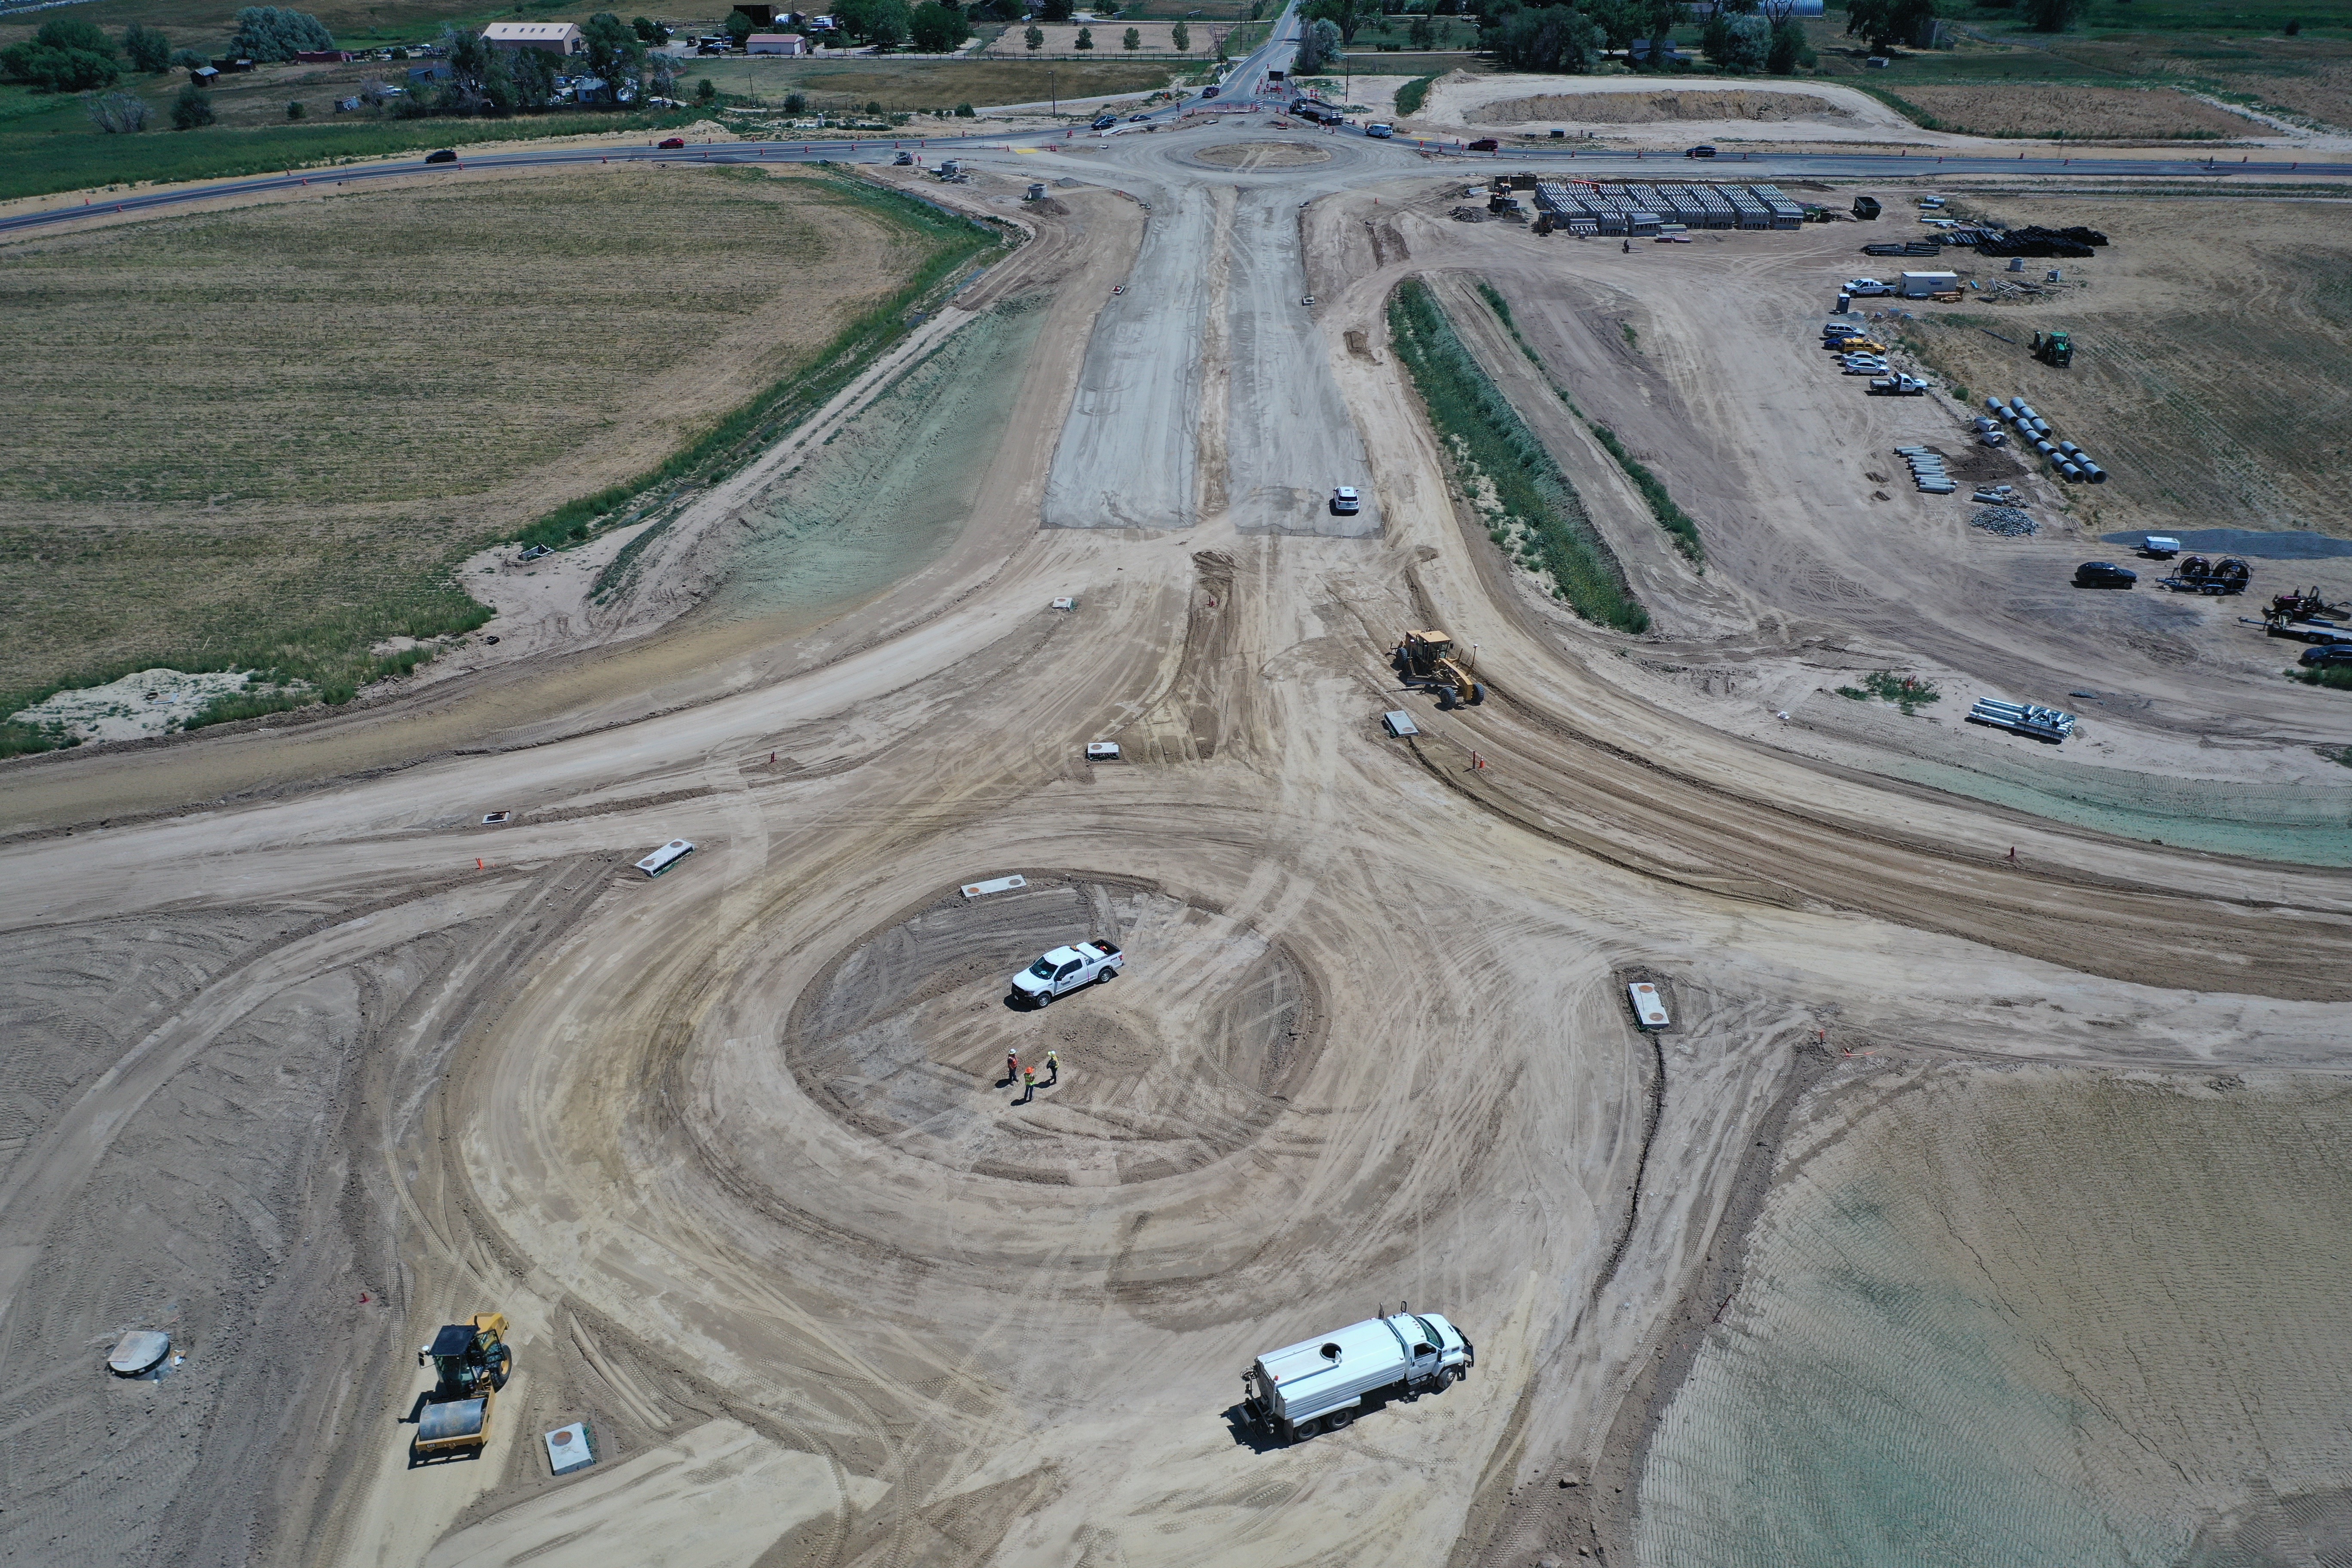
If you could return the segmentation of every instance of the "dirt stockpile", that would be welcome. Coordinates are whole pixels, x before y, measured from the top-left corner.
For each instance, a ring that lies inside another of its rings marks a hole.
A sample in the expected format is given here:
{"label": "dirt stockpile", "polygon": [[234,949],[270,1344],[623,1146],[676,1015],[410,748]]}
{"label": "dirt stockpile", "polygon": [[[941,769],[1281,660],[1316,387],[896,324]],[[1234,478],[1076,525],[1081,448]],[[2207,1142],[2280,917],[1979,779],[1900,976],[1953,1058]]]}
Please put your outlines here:
{"label": "dirt stockpile", "polygon": [[1725,89],[1717,90],[1664,90],[1653,93],[1603,92],[1544,95],[1491,102],[1472,110],[1466,118],[1476,123],[1505,124],[1544,120],[1611,124],[1642,124],[1682,121],[1752,121],[1762,122],[1801,121],[1858,123],[1860,118],[1824,99],[1800,93]]}
{"label": "dirt stockpile", "polygon": [[2051,88],[2019,86],[1906,86],[1901,96],[1932,119],[1934,129],[1975,134],[2104,139],[2208,139],[2265,133],[2266,128],[2172,89]]}

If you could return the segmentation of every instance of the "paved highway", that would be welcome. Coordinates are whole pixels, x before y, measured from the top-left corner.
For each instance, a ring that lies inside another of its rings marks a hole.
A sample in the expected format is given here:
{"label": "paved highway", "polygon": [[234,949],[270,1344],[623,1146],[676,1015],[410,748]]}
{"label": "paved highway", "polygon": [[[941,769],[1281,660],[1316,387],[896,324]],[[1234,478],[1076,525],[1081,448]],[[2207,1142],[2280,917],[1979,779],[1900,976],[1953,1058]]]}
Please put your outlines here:
{"label": "paved highway", "polygon": [[[839,162],[887,163],[899,148],[936,151],[1033,148],[1078,134],[997,132],[960,137],[899,141],[753,142],[681,151],[625,147],[548,149],[473,154],[454,164],[427,165],[421,157],[320,171],[180,185],[0,218],[0,233],[21,232],[106,214],[152,211],[219,198],[414,175],[433,171],[649,162],[663,163]],[[1737,168],[1742,177],[1803,174],[1820,177],[2063,174],[2082,176],[2180,176],[2336,179],[2352,177],[2352,163],[2255,162],[2210,163],[2199,161],[1823,153],[1770,153],[1720,158],[1703,165],[1708,174]],[[1668,177],[1661,169],[1684,169],[1684,162],[1670,155],[1516,148],[1491,154],[1462,153],[1454,143],[1399,139],[1390,145],[1475,162],[1570,166],[1579,176],[1594,178]]]}
{"label": "paved highway", "polygon": [[[0,234],[42,228],[96,215],[152,211],[215,199],[412,175],[439,170],[556,166],[628,162],[887,162],[900,150],[1009,149],[1043,146],[1091,134],[1073,129],[1057,132],[988,132],[948,138],[751,142],[667,151],[657,147],[525,148],[470,154],[455,163],[427,164],[422,155],[357,166],[173,186],[0,218]],[[1397,138],[1390,146],[1418,153],[1519,165],[1566,165],[1583,177],[1663,176],[1661,169],[1738,170],[1738,176],[1872,177],[1993,174],[2352,178],[2352,163],[2280,160],[2227,162],[2032,155],[1999,156],[1894,153],[1739,153],[1688,166],[1676,154],[1514,147],[1489,153],[1468,153],[1459,142]],[[1265,70],[1287,64],[1297,44],[1295,13],[1287,8],[1277,16],[1268,39],[1228,73],[1224,84],[1238,92],[1261,83]],[[1180,122],[1189,113],[1233,107],[1236,101],[1197,94],[1151,113],[1154,127]],[[1321,132],[1362,138],[1360,126]],[[1237,102],[1269,109],[1255,99],[1241,98]]]}

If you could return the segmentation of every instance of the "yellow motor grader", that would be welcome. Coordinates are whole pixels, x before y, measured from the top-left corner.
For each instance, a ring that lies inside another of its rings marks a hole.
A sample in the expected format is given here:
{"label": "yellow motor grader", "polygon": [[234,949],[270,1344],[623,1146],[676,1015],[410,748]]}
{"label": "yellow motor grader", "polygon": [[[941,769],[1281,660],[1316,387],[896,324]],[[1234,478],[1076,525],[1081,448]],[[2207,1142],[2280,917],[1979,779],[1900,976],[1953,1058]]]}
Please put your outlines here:
{"label": "yellow motor grader", "polygon": [[1444,630],[1431,629],[1406,632],[1392,657],[1392,662],[1408,685],[1436,688],[1441,709],[1483,702],[1486,691],[1458,655],[1454,639]]}

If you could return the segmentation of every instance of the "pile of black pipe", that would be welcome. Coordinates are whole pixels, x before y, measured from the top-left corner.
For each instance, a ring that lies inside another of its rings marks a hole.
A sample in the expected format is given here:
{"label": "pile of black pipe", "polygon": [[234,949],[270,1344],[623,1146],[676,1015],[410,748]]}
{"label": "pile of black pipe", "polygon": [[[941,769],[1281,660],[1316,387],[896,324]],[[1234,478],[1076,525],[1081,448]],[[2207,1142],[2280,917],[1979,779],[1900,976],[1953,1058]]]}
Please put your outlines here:
{"label": "pile of black pipe", "polygon": [[1979,253],[1983,256],[2046,258],[2083,258],[2094,256],[2095,247],[2108,244],[2107,237],[2098,231],[2081,226],[2055,230],[2032,225],[1998,235],[1988,234],[1978,245]]}

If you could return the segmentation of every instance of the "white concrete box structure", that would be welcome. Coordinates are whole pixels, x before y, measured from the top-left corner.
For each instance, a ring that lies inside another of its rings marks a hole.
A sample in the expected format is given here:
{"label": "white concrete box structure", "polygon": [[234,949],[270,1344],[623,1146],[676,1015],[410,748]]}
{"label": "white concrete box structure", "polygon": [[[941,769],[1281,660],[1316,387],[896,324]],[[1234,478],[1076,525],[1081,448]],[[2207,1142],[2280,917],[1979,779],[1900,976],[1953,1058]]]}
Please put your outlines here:
{"label": "white concrete box structure", "polygon": [[1906,272],[1901,272],[1898,291],[1899,297],[1915,299],[1929,297],[1937,293],[1953,291],[1958,288],[1958,275],[1950,270]]}
{"label": "white concrete box structure", "polygon": [[750,55],[803,56],[810,53],[806,37],[798,34],[755,34],[748,35],[745,52]]}
{"label": "white concrete box structure", "polygon": [[695,845],[689,841],[676,838],[635,863],[635,868],[650,879],[658,877],[695,850]]}

